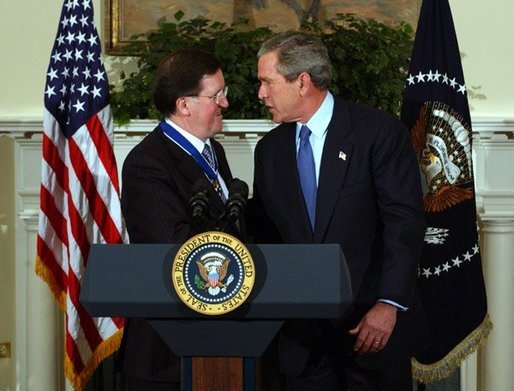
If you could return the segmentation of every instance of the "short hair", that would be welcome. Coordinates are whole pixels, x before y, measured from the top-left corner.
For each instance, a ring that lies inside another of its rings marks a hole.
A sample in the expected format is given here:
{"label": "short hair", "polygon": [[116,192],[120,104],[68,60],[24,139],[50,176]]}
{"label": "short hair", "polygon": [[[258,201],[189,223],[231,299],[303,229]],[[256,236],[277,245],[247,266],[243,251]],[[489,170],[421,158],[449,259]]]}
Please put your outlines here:
{"label": "short hair", "polygon": [[330,86],[332,75],[332,67],[327,48],[318,37],[298,31],[286,31],[288,32],[279,33],[263,43],[258,53],[259,58],[265,54],[272,52],[277,52],[278,56],[278,60],[277,71],[289,82],[294,81],[303,71],[309,74],[314,85],[321,90],[327,90]]}
{"label": "short hair", "polygon": [[221,67],[219,60],[209,53],[194,49],[183,49],[174,52],[162,60],[156,71],[155,76],[153,95],[154,103],[157,109],[165,116],[175,113],[177,99],[184,96],[197,95],[200,91],[200,85],[202,78],[206,75],[211,75],[217,72]]}

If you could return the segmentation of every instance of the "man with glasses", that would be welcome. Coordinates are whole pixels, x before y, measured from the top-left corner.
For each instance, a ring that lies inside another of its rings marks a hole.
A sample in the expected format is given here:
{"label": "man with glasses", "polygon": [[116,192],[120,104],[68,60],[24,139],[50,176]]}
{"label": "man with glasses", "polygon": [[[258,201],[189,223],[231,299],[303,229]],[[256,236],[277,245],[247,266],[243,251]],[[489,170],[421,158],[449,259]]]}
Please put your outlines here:
{"label": "man with glasses", "polygon": [[[210,212],[215,220],[224,212],[224,202],[228,195],[227,186],[233,178],[222,146],[212,138],[222,130],[222,111],[229,106],[224,78],[219,61],[209,54],[194,50],[180,50],[165,58],[157,69],[153,94],[155,105],[163,115],[159,125],[130,152],[124,162],[122,173],[122,208],[131,243],[184,243],[191,235],[191,220],[189,204],[194,184],[203,177],[210,195]],[[146,320],[132,318],[127,321],[121,353],[123,369],[129,390],[180,390],[180,359],[172,353]]]}

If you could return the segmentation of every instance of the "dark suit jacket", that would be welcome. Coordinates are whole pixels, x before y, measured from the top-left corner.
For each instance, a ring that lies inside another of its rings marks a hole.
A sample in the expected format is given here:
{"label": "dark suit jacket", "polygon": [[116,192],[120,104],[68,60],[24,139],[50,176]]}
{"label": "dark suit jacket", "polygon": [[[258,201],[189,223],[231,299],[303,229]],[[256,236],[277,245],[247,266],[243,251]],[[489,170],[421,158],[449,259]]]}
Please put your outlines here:
{"label": "dark suit jacket", "polygon": [[[254,191],[252,220],[260,222],[253,227],[257,242],[260,232],[270,232],[270,224],[274,225],[282,243],[340,243],[350,269],[354,302],[352,312],[340,324],[335,335],[350,355],[353,342],[346,331],[354,327],[364,313],[379,299],[388,299],[411,309],[405,313],[399,312],[397,325],[387,347],[378,354],[362,356],[358,359],[372,366],[384,364],[392,355],[408,353],[415,345],[414,341],[416,330],[411,330],[417,320],[416,279],[425,230],[420,177],[414,152],[406,128],[395,118],[377,110],[360,106],[335,98],[334,113],[328,129],[321,162],[317,201],[315,231],[311,231],[307,212],[301,191],[296,165],[295,123],[283,123],[267,134],[256,146],[255,156]],[[298,374],[303,370],[312,346],[324,334],[314,322],[287,322],[282,332],[280,343],[281,364],[285,373]],[[260,218],[262,208],[271,222]]]}
{"label": "dark suit jacket", "polygon": [[[191,236],[191,218],[188,204],[192,194],[192,187],[198,179],[205,178],[205,174],[193,158],[162,133],[162,129],[158,127],[129,152],[124,163],[122,173],[122,209],[131,243],[182,243]],[[125,329],[122,351],[123,371],[131,376],[154,381],[180,381],[180,363],[146,321],[142,319],[130,319]],[[232,177],[223,148],[217,141],[210,140],[218,159],[219,172],[228,186]],[[208,186],[211,213],[215,220],[224,212],[224,205],[212,186]]]}

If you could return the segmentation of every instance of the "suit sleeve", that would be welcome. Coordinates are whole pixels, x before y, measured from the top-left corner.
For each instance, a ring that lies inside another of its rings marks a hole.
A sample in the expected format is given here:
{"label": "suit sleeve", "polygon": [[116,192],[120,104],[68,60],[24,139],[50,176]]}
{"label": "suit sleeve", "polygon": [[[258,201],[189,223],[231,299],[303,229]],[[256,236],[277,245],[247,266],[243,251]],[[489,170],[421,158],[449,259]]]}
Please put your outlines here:
{"label": "suit sleeve", "polygon": [[377,299],[390,300],[405,307],[411,307],[415,296],[417,272],[423,244],[425,229],[420,173],[413,148],[406,128],[396,119],[391,118],[379,133],[371,155],[372,159],[372,175],[377,197],[378,210],[383,227],[383,261]]}
{"label": "suit sleeve", "polygon": [[170,169],[164,166],[164,162],[159,158],[149,153],[140,153],[136,156],[129,155],[123,167],[122,176],[122,208],[131,243],[181,243],[187,239],[190,228],[190,218],[188,213],[186,197],[183,190],[179,189],[177,184],[172,181],[169,173]]}
{"label": "suit sleeve", "polygon": [[251,199],[249,200],[246,215],[246,224],[250,240],[254,243],[271,243],[275,244],[283,242],[277,229],[268,214],[261,196],[261,191],[264,191],[264,170],[262,162],[267,152],[263,142],[261,141],[256,146],[254,158],[254,175],[253,194]]}

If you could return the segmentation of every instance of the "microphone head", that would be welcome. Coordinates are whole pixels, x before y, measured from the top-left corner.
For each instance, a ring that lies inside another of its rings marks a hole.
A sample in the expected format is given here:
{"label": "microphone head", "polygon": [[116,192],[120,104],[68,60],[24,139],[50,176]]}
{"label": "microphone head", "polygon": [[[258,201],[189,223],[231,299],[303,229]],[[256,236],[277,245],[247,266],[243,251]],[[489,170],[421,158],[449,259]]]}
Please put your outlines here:
{"label": "microphone head", "polygon": [[240,216],[244,211],[246,206],[249,190],[248,185],[242,180],[235,178],[230,182],[229,189],[229,196],[225,204],[225,212],[218,220],[218,229],[224,232],[228,232],[235,229],[236,231],[240,230],[235,225]]}
{"label": "microphone head", "polygon": [[245,200],[248,198],[249,190],[247,183],[237,178],[236,178],[230,183],[229,190],[229,198],[235,196],[239,196],[245,199]]}
{"label": "microphone head", "polygon": [[237,219],[241,213],[243,213],[245,209],[247,201],[249,189],[247,184],[243,181],[236,178],[230,184],[229,193],[229,197],[226,203],[226,214],[229,219]]}
{"label": "microphone head", "polygon": [[209,207],[209,200],[210,194],[208,190],[207,190],[210,185],[206,178],[199,178],[194,184],[192,190],[192,195],[189,200],[189,207],[191,211],[192,218],[198,218],[202,217],[206,214]]}
{"label": "microphone head", "polygon": [[205,193],[205,196],[209,197],[208,187],[209,189],[210,184],[206,178],[200,178],[195,181],[192,188],[192,197],[200,193]]}

